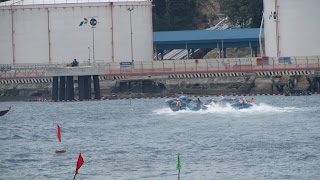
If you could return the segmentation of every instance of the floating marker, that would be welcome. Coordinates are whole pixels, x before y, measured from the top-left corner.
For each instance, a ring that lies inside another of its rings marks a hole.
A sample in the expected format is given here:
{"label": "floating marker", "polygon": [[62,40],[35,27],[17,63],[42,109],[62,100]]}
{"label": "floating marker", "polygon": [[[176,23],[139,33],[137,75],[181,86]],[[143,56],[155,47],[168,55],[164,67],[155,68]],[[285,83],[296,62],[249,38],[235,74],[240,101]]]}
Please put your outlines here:
{"label": "floating marker", "polygon": [[[57,125],[58,130],[57,135],[57,137],[59,141],[59,148],[61,145],[61,129],[59,125]],[[60,154],[65,152],[67,151],[60,148],[60,150],[58,150],[54,151],[58,154]]]}

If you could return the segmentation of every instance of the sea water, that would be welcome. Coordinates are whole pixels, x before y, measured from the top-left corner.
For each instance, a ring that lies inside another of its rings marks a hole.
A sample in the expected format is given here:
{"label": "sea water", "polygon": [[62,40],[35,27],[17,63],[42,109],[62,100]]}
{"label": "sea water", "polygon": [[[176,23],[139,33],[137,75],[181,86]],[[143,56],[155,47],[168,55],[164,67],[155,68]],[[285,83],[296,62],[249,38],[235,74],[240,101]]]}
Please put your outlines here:
{"label": "sea water", "polygon": [[[0,109],[6,109],[11,106],[11,110],[5,115],[0,118],[0,179],[6,180],[11,179],[38,180],[49,179],[73,179],[77,161],[80,151],[85,163],[80,169],[76,179],[91,180],[136,180],[140,179],[163,180],[174,180],[178,178],[177,161],[177,155],[179,151],[182,168],[180,172],[180,180],[251,179],[320,179],[320,95],[290,97],[282,96],[255,96],[256,104],[252,109],[235,110],[231,106],[223,107],[215,107],[209,106],[208,110],[172,112],[164,103],[166,99],[133,99],[130,106],[130,100],[91,101],[81,102],[0,102]],[[61,126],[62,142],[57,140],[57,125]],[[59,149],[65,149],[67,153],[59,154],[54,152]],[[203,101],[209,98],[199,98]]]}

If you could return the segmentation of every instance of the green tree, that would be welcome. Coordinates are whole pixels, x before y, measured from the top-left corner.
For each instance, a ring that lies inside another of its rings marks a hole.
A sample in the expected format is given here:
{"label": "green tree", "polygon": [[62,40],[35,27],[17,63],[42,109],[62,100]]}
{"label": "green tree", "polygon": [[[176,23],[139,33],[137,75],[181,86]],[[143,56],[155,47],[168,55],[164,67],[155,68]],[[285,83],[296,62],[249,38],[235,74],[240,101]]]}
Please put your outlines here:
{"label": "green tree", "polygon": [[256,28],[260,27],[261,17],[262,19],[263,4],[263,0],[218,0],[220,4],[220,8],[223,13],[228,17],[230,22],[235,25],[240,25],[241,28],[248,28],[248,27],[252,28]]}
{"label": "green tree", "polygon": [[168,21],[169,21],[167,10],[167,7],[166,0],[155,0],[157,1],[153,1],[154,6],[155,4],[153,11],[153,19],[154,31],[166,31],[169,23]]}
{"label": "green tree", "polygon": [[166,0],[157,0],[153,1],[154,6],[155,4],[153,12],[159,17],[160,17],[164,16],[167,10],[166,9],[167,5],[166,4]]}
{"label": "green tree", "polygon": [[154,31],[169,31],[184,30],[188,30],[195,29],[196,25],[195,26],[194,19],[195,17],[199,16],[199,6],[197,0],[156,0],[152,2],[155,6],[153,12],[153,19]]}
{"label": "green tree", "polygon": [[194,29],[195,25],[193,22],[193,20],[196,16],[198,12],[198,5],[195,0],[169,0],[168,3],[168,7],[167,11],[169,15],[170,19],[170,23],[169,30],[189,30]]}

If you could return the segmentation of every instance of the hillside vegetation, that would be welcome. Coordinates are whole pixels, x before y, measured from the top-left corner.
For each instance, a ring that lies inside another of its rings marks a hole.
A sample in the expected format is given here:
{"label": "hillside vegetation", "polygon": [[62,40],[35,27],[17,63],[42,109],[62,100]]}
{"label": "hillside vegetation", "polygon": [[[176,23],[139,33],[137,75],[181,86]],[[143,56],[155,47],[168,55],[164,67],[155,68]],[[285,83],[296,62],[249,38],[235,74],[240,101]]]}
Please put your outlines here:
{"label": "hillside vegetation", "polygon": [[233,24],[242,28],[256,28],[260,26],[260,24],[262,13],[262,8],[263,0],[154,0],[153,3],[155,5],[153,15],[154,31],[167,31],[188,30],[205,29],[213,26],[217,23],[224,17],[229,17],[229,21]]}

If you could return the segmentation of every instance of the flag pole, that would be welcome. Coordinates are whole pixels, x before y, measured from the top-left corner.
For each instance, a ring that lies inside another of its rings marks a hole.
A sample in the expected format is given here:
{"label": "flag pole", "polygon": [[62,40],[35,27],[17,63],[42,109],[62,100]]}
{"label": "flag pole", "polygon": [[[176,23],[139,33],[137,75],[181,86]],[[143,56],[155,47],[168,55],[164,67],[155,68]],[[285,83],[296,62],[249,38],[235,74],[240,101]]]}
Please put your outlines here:
{"label": "flag pole", "polygon": [[180,180],[180,170],[179,168],[178,175],[178,180]]}
{"label": "flag pole", "polygon": [[76,175],[75,173],[73,180],[75,180]]}

